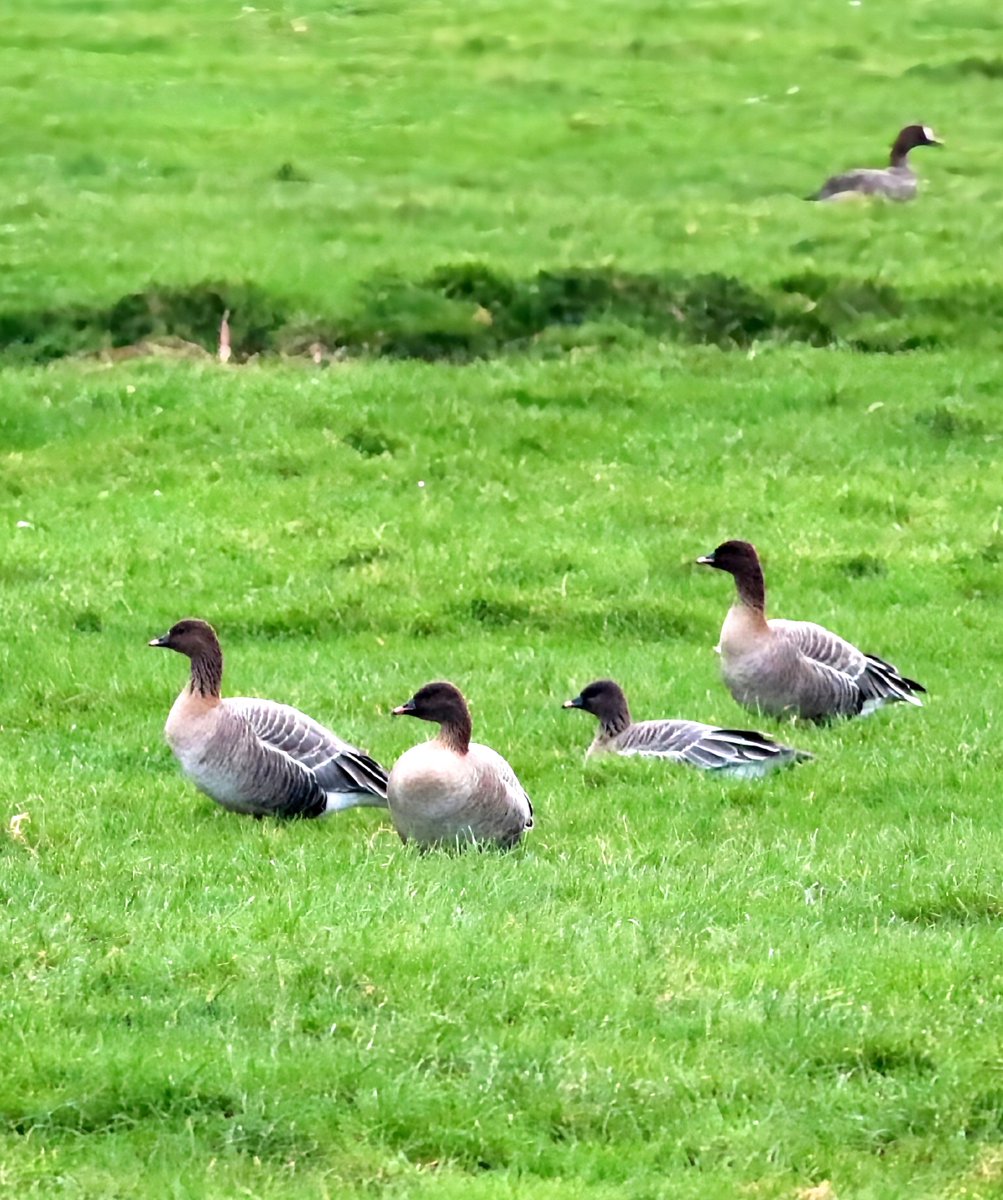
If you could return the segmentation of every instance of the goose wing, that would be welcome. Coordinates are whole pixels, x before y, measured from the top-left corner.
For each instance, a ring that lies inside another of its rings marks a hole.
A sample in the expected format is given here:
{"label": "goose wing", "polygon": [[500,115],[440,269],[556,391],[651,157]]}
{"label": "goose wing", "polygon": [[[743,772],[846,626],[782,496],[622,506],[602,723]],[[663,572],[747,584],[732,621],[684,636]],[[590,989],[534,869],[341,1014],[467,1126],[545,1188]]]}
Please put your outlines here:
{"label": "goose wing", "polygon": [[888,190],[889,180],[887,173],[884,169],[870,168],[861,168],[847,171],[829,178],[811,199],[824,200],[841,193],[854,192],[867,195],[882,194]]}
{"label": "goose wing", "polygon": [[863,712],[886,703],[901,701],[922,707],[922,702],[917,697],[916,693],[926,693],[926,688],[917,682],[900,674],[893,665],[875,655],[865,655],[867,666],[861,684],[861,689],[864,696]]}
{"label": "goose wing", "polygon": [[534,825],[534,810],[532,801],[512,767],[503,756],[489,747],[476,743],[471,743],[471,749],[475,749],[480,763],[486,766],[494,784],[507,805],[515,811],[524,813],[524,829],[531,829]]}
{"label": "goose wing", "polygon": [[634,723],[615,739],[615,749],[619,754],[669,758],[703,770],[721,770],[740,775],[759,775],[775,766],[811,757],[755,731],[726,729],[688,720],[658,720]]}
{"label": "goose wing", "polygon": [[849,642],[821,626],[811,622],[779,620],[769,621],[770,628],[798,652],[803,669],[814,676],[812,689],[824,702],[819,710],[834,714],[860,713],[863,702],[860,683],[867,669],[867,657]]}
{"label": "goose wing", "polygon": [[339,737],[332,731],[294,707],[272,701],[241,697],[227,700],[224,704],[244,719],[258,738],[267,745],[285,754],[311,771],[319,786],[328,793],[369,795],[386,804],[387,773],[373,758]]}
{"label": "goose wing", "polygon": [[836,705],[834,711],[868,712],[884,704],[901,700],[922,707],[915,693],[926,691],[922,685],[901,675],[893,665],[875,656],[866,654],[844,639],[816,623],[781,620],[770,620],[770,628],[790,642],[817,672],[825,675]]}

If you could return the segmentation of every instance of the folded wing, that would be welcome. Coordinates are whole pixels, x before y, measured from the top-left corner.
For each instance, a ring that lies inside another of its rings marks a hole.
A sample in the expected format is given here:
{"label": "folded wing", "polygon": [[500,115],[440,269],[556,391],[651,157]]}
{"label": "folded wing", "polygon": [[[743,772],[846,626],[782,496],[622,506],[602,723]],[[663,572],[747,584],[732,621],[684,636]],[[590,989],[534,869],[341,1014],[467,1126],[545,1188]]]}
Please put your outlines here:
{"label": "folded wing", "polygon": [[386,806],[387,773],[374,759],[304,713],[290,706],[271,701],[248,698],[234,698],[224,702],[230,709],[244,718],[257,737],[268,746],[285,754],[310,771],[321,788],[328,794],[369,797],[355,802]]}
{"label": "folded wing", "polygon": [[615,739],[613,748],[620,754],[673,759],[699,769],[721,771],[742,776],[760,775],[775,767],[809,758],[808,754],[784,745],[756,731],[726,729],[686,720],[637,721]]}

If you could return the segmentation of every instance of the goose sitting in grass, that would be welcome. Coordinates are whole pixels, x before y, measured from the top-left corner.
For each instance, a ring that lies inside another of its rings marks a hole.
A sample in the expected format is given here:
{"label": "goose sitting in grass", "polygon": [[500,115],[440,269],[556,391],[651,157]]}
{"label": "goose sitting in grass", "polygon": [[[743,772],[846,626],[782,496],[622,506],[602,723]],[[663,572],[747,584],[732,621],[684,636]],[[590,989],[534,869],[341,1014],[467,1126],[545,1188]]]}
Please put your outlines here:
{"label": "goose sitting in grass", "polygon": [[721,728],[691,720],[669,719],[633,722],[624,692],[614,680],[602,679],[591,683],[574,699],[566,701],[562,707],[581,709],[599,718],[599,729],[586,754],[587,758],[607,754],[664,758],[698,768],[745,778],[759,777],[778,767],[809,759],[811,755],[779,743],[765,735],[754,731]]}
{"label": "goose sitting in grass", "polygon": [[190,680],[173,704],[165,728],[166,739],[185,773],[198,788],[228,810],[255,816],[314,817],[356,806],[386,807],[387,774],[376,761],[297,709],[274,701],[248,698],[220,698],[224,659],[213,627],[201,619],[189,618],[176,623],[166,634],[149,642],[150,646],[169,648],[187,656],[191,662]]}
{"label": "goose sitting in grass", "polygon": [[718,650],[722,659],[722,675],[735,700],[749,710],[777,716],[795,715],[816,721],[845,716],[865,715],[894,701],[923,706],[917,695],[927,689],[900,674],[892,664],[862,651],[822,626],[810,622],[767,619],[765,583],[757,552],[749,542],[732,540],[724,543],[696,561],[732,574],[738,595],[724,620]]}
{"label": "goose sitting in grass", "polygon": [[441,725],[437,736],[406,751],[393,766],[389,778],[387,795],[391,816],[401,838],[423,846],[452,845],[474,842],[510,848],[533,826],[533,808],[529,798],[508,762],[492,749],[470,741],[472,728],[468,706],[461,692],[452,683],[441,681],[422,686],[409,701],[393,709],[392,716],[406,715]]}
{"label": "goose sitting in grass", "polygon": [[909,152],[919,146],[939,146],[943,144],[927,125],[908,125],[900,131],[891,148],[890,163],[887,168],[858,168],[829,178],[818,192],[809,198],[813,200],[841,199],[856,196],[878,196],[897,201],[909,201],[917,195],[917,176],[908,161]]}

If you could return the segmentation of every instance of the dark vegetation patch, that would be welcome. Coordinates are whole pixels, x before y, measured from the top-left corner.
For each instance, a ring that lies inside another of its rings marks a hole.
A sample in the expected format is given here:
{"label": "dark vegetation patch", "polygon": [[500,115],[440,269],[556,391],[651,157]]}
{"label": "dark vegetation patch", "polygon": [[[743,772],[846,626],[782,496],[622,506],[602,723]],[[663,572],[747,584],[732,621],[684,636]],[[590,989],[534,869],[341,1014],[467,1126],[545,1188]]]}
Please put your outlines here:
{"label": "dark vegetation patch", "polygon": [[979,891],[972,889],[960,889],[897,905],[894,913],[899,920],[924,926],[951,925],[967,926],[988,923],[996,924],[1003,920],[1003,896],[995,893]]}
{"label": "dark vegetation patch", "polygon": [[869,1041],[860,1046],[839,1048],[830,1053],[823,1053],[812,1059],[812,1070],[824,1073],[832,1072],[848,1078],[874,1075],[889,1076],[902,1073],[929,1074],[935,1070],[935,1062],[925,1053],[909,1045],[899,1045],[878,1041]]}
{"label": "dark vegetation patch", "polygon": [[962,437],[977,437],[984,436],[990,432],[986,422],[965,409],[962,405],[954,402],[945,402],[929,410],[917,414],[917,421],[928,428],[931,433],[940,438],[951,439]]}
{"label": "dark vegetation patch", "polygon": [[1003,1133],[1003,1089],[995,1087],[972,1097],[965,1119],[962,1124],[960,1131],[967,1140],[998,1141]]}
{"label": "dark vegetation patch", "polygon": [[837,569],[848,578],[859,579],[885,576],[887,572],[887,567],[884,561],[873,555],[865,552],[858,555],[848,557],[837,562]]}
{"label": "dark vegetation patch", "polygon": [[[140,353],[215,354],[224,313],[228,313],[230,342],[236,362],[263,354],[310,356],[317,364],[352,355],[462,362],[531,349],[553,353],[581,344],[610,345],[640,336],[738,349],[762,341],[796,342],[819,346],[836,345],[877,353],[893,353],[939,344],[947,326],[970,336],[1003,326],[1003,286],[969,285],[933,297],[907,297],[882,280],[825,276],[810,272],[784,278],[771,287],[755,288],[734,277],[717,274],[689,276],[674,272],[634,273],[603,267],[544,270],[520,279],[478,262],[441,266],[419,281],[388,274],[361,283],[351,310],[343,314],[292,319],[293,304],[249,283],[206,282],[185,287],[152,285],[109,304],[0,312],[0,362],[45,362],[72,354],[97,353],[114,359]],[[276,177],[292,180],[299,176],[291,164],[283,164]]]}
{"label": "dark vegetation patch", "polygon": [[290,161],[284,161],[275,171],[273,177],[275,181],[282,182],[310,182],[310,178]]}
{"label": "dark vegetation patch", "polygon": [[362,456],[368,458],[386,455],[391,456],[402,448],[402,441],[387,432],[374,428],[359,427],[342,435],[342,440],[349,446]]}
{"label": "dark vegetation patch", "polygon": [[86,608],[77,612],[73,619],[73,626],[76,631],[88,633],[99,633],[103,631],[103,621],[100,613],[90,608]]}
{"label": "dark vegetation patch", "polygon": [[26,1135],[38,1130],[84,1134],[105,1133],[136,1126],[143,1123],[210,1115],[231,1118],[240,1110],[239,1101],[226,1094],[168,1083],[161,1088],[152,1085],[148,1088],[131,1091],[125,1086],[111,1086],[104,1090],[47,1108],[29,1109],[22,1112],[6,1111],[0,1119],[10,1132]]}
{"label": "dark vegetation patch", "polygon": [[972,76],[995,80],[1003,80],[1003,58],[995,57],[970,56],[959,60],[939,64],[921,63],[908,68],[906,75],[917,75],[935,80],[949,81]]}
{"label": "dark vegetation patch", "polygon": [[453,609],[462,619],[465,615],[482,626],[490,628],[502,628],[514,625],[526,625],[531,623],[531,612],[529,606],[523,603],[494,600],[484,597],[476,597]]}
{"label": "dark vegetation patch", "polygon": [[218,347],[221,319],[228,311],[232,345],[244,357],[270,349],[274,331],[287,323],[284,311],[270,300],[266,293],[253,285],[205,283],[188,287],[153,287],[123,296],[109,306],[69,306],[65,308],[0,313],[0,360],[44,363],[67,355],[119,349],[156,339],[171,338],[212,352]]}
{"label": "dark vegetation patch", "polygon": [[362,546],[347,551],[339,557],[335,558],[331,563],[332,569],[351,569],[387,559],[390,555],[386,547],[382,545]]}

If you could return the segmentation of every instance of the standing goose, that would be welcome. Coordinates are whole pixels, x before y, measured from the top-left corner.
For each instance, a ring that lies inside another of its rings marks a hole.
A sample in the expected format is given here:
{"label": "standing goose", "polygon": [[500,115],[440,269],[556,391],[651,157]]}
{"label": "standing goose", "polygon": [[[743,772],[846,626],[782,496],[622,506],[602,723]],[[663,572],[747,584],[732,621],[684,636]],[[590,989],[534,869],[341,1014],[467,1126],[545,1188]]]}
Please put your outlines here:
{"label": "standing goose", "polygon": [[191,659],[191,677],[170,710],[165,729],[166,738],[186,775],[205,793],[229,810],[256,816],[318,817],[337,810],[360,806],[386,807],[387,773],[378,763],[299,710],[274,701],[250,698],[220,699],[223,659],[216,632],[206,621],[190,618],[178,622],[163,636],[149,641],[150,646],[170,648]]}
{"label": "standing goose", "polygon": [[809,759],[811,755],[779,743],[765,735],[754,731],[721,728],[694,721],[674,719],[632,722],[626,696],[618,684],[608,678],[589,683],[576,698],[565,702],[563,707],[581,709],[598,717],[600,727],[586,754],[587,758],[609,753],[626,756],[658,757],[683,763],[689,766],[745,778],[760,777],[777,767]]}
{"label": "standing goose", "polygon": [[452,683],[440,681],[423,686],[405,703],[393,709],[392,716],[406,715],[441,724],[438,736],[406,751],[393,766],[389,777],[387,795],[391,817],[404,843],[412,840],[423,846],[479,842],[509,848],[517,844],[525,831],[533,827],[533,805],[509,763],[494,750],[470,741],[472,725],[464,695]]}
{"label": "standing goose", "polygon": [[818,192],[808,199],[821,201],[857,195],[875,195],[898,201],[909,201],[917,195],[917,176],[908,163],[909,152],[918,146],[939,146],[943,144],[928,126],[910,124],[901,130],[891,148],[889,166],[883,169],[869,168],[855,169],[829,178]]}
{"label": "standing goose", "polygon": [[748,541],[727,541],[696,562],[729,572],[735,580],[738,597],[726,616],[717,649],[722,658],[722,675],[735,700],[746,708],[776,716],[795,715],[818,722],[837,716],[865,715],[889,703],[903,701],[916,706],[923,706],[914,693],[925,693],[926,689],[916,682],[900,675],[895,667],[880,658],[866,654],[822,626],[809,622],[765,618],[765,583],[757,552]]}

